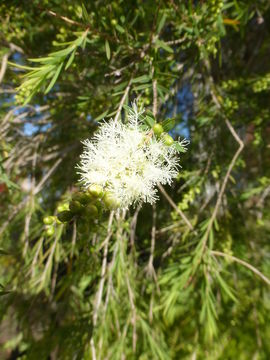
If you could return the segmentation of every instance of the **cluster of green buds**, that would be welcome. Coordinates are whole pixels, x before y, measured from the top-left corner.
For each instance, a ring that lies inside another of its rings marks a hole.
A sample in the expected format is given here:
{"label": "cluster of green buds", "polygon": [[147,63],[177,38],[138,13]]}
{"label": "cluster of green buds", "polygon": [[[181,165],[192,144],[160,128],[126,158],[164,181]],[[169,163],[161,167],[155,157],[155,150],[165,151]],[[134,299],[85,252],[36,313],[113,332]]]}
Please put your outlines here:
{"label": "cluster of green buds", "polygon": [[269,90],[270,86],[270,73],[268,73],[254,83],[252,87],[252,88],[255,93],[263,92],[261,91]]}
{"label": "cluster of green buds", "polygon": [[16,104],[20,105],[30,96],[32,91],[33,91],[33,86],[29,84],[30,85],[25,86],[21,86],[19,89],[19,90],[15,96],[15,100]]}
{"label": "cluster of green buds", "polygon": [[224,5],[224,1],[222,0],[210,0],[210,12],[215,15],[219,15]]}
{"label": "cluster of green buds", "polygon": [[102,186],[93,184],[89,187],[87,191],[79,191],[74,193],[69,203],[60,204],[57,208],[57,216],[47,216],[43,218],[43,221],[46,226],[46,234],[51,237],[54,233],[56,224],[61,224],[68,223],[76,219],[78,222],[78,233],[85,233],[89,231],[90,224],[93,224],[101,218],[103,211],[112,210],[117,209],[120,205],[117,199],[109,192],[103,190]]}
{"label": "cluster of green buds", "polygon": [[172,137],[166,132],[165,131],[163,127],[160,123],[155,123],[152,128],[153,132],[157,138],[162,138],[162,140],[166,146],[170,146],[174,144],[174,141]]}
{"label": "cluster of green buds", "polygon": [[45,224],[46,230],[46,234],[47,236],[51,236],[54,235],[55,231],[55,227],[57,222],[57,217],[55,216],[47,216],[43,218],[43,223]]}

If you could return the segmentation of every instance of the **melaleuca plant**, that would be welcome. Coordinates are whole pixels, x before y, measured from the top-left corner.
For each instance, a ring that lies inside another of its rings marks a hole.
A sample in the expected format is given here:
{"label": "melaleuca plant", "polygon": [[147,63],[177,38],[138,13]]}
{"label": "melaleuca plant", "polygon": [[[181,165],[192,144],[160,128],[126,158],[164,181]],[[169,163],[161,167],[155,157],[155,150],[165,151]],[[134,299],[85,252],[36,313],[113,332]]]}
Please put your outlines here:
{"label": "melaleuca plant", "polygon": [[269,1],[259,0],[159,1],[123,0],[87,1],[9,0],[0,4],[1,29],[0,34],[0,296],[0,359],[88,360],[255,359],[265,360],[270,358],[269,243],[270,224],[269,90],[270,14]]}

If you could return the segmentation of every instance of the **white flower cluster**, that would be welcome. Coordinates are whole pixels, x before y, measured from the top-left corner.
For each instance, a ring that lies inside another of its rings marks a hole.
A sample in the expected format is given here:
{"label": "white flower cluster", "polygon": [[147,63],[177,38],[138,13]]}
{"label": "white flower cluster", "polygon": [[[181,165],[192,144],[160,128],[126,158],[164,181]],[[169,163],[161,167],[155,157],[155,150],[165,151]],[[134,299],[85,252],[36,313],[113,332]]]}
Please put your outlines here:
{"label": "white flower cluster", "polygon": [[154,203],[157,199],[157,190],[155,187],[158,183],[165,184],[171,184],[173,178],[177,176],[179,167],[177,152],[173,146],[167,146],[161,138],[157,138],[149,129],[145,130],[142,125],[139,119],[143,112],[138,110],[136,104],[134,103],[128,114],[128,120],[125,125],[120,121],[111,120],[102,124],[97,132],[91,140],[84,141],[85,148],[81,158],[81,162],[78,166],[81,177],[81,181],[86,188],[94,184],[102,186],[103,190],[110,193],[117,199],[120,208],[126,208],[131,205],[138,202],[145,202]]}

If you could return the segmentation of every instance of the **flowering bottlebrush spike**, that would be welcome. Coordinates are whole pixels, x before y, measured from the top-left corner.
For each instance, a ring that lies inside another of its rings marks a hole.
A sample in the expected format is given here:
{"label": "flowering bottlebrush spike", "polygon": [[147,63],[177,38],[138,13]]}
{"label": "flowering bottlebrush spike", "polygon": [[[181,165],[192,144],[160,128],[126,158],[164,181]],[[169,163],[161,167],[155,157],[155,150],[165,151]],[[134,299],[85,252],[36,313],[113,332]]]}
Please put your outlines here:
{"label": "flowering bottlebrush spike", "polygon": [[162,137],[156,137],[152,131],[143,127],[141,119],[143,111],[137,109],[135,102],[129,110],[126,124],[119,121],[111,120],[102,124],[91,140],[85,140],[83,143],[85,147],[78,167],[83,185],[88,188],[92,185],[97,185],[102,186],[104,192],[117,200],[117,207],[122,208],[126,208],[131,205],[138,202],[145,202],[154,203],[157,199],[156,184],[170,184],[177,175],[179,167],[177,149],[173,146],[167,146]]}

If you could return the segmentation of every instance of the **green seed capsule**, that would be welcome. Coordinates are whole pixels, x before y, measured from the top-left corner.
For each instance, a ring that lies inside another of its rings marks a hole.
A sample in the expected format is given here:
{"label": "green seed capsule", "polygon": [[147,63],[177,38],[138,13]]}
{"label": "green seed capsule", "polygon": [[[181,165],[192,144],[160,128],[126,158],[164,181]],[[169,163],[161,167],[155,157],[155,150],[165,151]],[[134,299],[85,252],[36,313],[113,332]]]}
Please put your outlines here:
{"label": "green seed capsule", "polygon": [[117,20],[116,19],[112,19],[111,21],[111,25],[114,26],[118,25],[117,24]]}
{"label": "green seed capsule", "polygon": [[158,138],[164,131],[164,130],[161,124],[156,123],[153,127],[153,131],[154,133]]}
{"label": "green seed capsule", "polygon": [[90,204],[86,206],[85,209],[86,216],[94,217],[98,217],[99,213],[98,209],[95,205],[91,204]]}
{"label": "green seed capsule", "polygon": [[45,225],[49,225],[53,224],[55,220],[54,216],[47,216],[43,218],[43,222]]}
{"label": "green seed capsule", "polygon": [[48,236],[52,236],[54,234],[55,230],[56,229],[52,226],[50,226],[50,227],[46,229],[46,235]]}
{"label": "green seed capsule", "polygon": [[104,196],[103,201],[106,208],[110,210],[113,210],[119,207],[120,205],[119,201],[111,193],[107,192]]}
{"label": "green seed capsule", "polygon": [[84,192],[86,193],[83,193],[80,200],[81,204],[85,205],[91,202],[92,200],[93,202],[93,196],[88,192]]}
{"label": "green seed capsule", "polygon": [[70,211],[74,214],[78,213],[82,210],[82,206],[80,202],[75,200],[72,200],[69,205],[69,207]]}
{"label": "green seed capsule", "polygon": [[72,200],[77,201],[84,205],[88,203],[90,200],[89,196],[85,193],[81,192],[76,192],[74,195],[73,193]]}
{"label": "green seed capsule", "polygon": [[163,141],[166,146],[170,146],[173,145],[174,141],[172,137],[170,135],[166,134],[165,136],[164,134]]}
{"label": "green seed capsule", "polygon": [[73,216],[72,212],[67,210],[65,210],[63,211],[58,214],[57,213],[57,218],[58,218],[60,222],[65,223],[63,222],[68,222],[72,220]]}
{"label": "green seed capsule", "polygon": [[91,185],[88,189],[88,193],[94,197],[99,198],[101,198],[103,194],[103,190],[102,186],[95,184]]}
{"label": "green seed capsule", "polygon": [[69,204],[67,203],[63,203],[59,205],[58,204],[57,211],[58,212],[62,212],[69,209]]}

